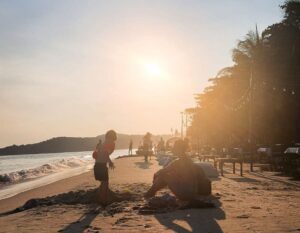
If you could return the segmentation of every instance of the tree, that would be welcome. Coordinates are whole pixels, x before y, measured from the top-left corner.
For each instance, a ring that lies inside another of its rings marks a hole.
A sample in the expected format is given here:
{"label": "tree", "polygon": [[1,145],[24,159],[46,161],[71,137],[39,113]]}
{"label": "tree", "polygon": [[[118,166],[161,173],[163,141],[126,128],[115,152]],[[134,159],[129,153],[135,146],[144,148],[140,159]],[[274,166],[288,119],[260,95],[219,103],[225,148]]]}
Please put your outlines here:
{"label": "tree", "polygon": [[271,25],[260,34],[256,27],[255,31],[249,31],[243,40],[238,41],[237,45],[232,52],[233,66],[224,68],[213,78],[208,80],[212,82],[203,92],[195,96],[197,107],[194,112],[188,133],[197,140],[201,140],[203,144],[209,144],[215,147],[227,145],[243,145],[247,143],[249,108],[249,81],[253,76],[254,84],[253,92],[254,98],[252,107],[253,111],[253,134],[256,143],[268,143],[289,142],[293,140],[300,140],[300,98],[300,85],[299,81],[300,75],[300,1],[286,1],[282,8],[284,12],[283,20],[276,24]]}

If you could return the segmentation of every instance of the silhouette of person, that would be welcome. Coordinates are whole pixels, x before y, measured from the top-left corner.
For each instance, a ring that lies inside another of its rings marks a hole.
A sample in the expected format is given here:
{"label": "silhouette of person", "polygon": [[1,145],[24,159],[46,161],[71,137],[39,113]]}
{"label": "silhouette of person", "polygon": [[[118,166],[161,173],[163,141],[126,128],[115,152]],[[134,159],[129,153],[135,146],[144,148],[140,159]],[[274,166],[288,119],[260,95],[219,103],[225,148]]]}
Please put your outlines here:
{"label": "silhouette of person", "polygon": [[202,169],[195,164],[193,162],[190,158],[186,156],[186,142],[180,139],[174,143],[173,154],[180,158],[174,161],[173,161],[168,165],[164,168],[155,173],[152,186],[144,196],[148,198],[155,196],[156,192],[164,187],[168,186],[171,191],[175,194],[178,199],[187,201],[191,201],[196,199],[198,195],[211,195],[211,182],[206,176]]}
{"label": "silhouette of person", "polygon": [[160,152],[164,152],[165,150],[165,143],[162,137],[161,137],[157,147],[159,148],[157,149],[159,153]]}
{"label": "silhouette of person", "polygon": [[145,136],[143,138],[143,150],[145,162],[148,162],[148,156],[151,156],[152,150],[152,144],[151,135],[152,137],[151,133],[147,132]]}
{"label": "silhouette of person", "polygon": [[96,151],[100,150],[100,149],[102,145],[102,140],[100,138],[99,141],[97,145],[96,146]]}
{"label": "silhouette of person", "polygon": [[109,156],[112,154],[115,148],[115,142],[117,138],[116,132],[113,130],[108,130],[105,136],[105,141],[102,143],[97,145],[96,152],[94,169],[94,173],[95,179],[101,182],[99,189],[99,194],[98,199],[99,203],[105,205],[108,203],[109,187],[109,180],[107,164],[109,164],[109,169],[114,169],[115,167]]}
{"label": "silhouette of person", "polygon": [[131,139],[129,144],[129,148],[128,155],[132,155],[133,143],[132,139]]}

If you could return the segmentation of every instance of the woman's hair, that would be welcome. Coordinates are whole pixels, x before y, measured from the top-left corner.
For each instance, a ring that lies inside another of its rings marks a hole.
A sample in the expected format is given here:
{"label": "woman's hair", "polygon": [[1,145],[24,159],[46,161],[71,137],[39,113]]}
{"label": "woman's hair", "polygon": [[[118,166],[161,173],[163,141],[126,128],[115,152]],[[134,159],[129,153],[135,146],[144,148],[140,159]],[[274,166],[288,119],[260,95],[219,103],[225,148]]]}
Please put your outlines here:
{"label": "woman's hair", "polygon": [[110,130],[106,132],[105,139],[109,139],[115,141],[117,139],[117,135],[115,131],[114,130]]}

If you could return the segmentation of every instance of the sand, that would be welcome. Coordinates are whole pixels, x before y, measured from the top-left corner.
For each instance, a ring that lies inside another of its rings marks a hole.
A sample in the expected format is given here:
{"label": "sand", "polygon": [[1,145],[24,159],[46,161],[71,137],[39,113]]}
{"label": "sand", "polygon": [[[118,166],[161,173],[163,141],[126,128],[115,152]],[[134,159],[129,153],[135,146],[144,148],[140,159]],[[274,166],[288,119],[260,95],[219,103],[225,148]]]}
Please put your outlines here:
{"label": "sand", "polygon": [[[132,194],[120,202],[114,203],[104,209],[96,204],[79,201],[71,204],[62,203],[40,206],[16,213],[0,217],[0,232],[137,232],[261,232],[300,232],[300,188],[295,185],[277,181],[267,172],[265,177],[246,173],[241,177],[237,174],[232,174],[230,169],[225,170],[225,177],[213,182],[213,192],[216,208],[198,208],[179,210],[171,209],[147,214],[141,214],[140,209],[146,202],[142,197],[143,192],[151,185],[153,173],[161,168],[153,158],[149,164],[145,164],[140,156],[133,158],[123,158],[115,161],[116,169],[110,172],[110,182],[112,190],[120,194]],[[0,213],[11,210],[21,206],[31,198],[41,198],[59,194],[73,196],[78,194],[80,189],[91,192],[98,186],[91,171],[83,174],[66,179],[38,188],[34,189],[0,201]],[[169,190],[163,190],[158,196],[166,194]]]}

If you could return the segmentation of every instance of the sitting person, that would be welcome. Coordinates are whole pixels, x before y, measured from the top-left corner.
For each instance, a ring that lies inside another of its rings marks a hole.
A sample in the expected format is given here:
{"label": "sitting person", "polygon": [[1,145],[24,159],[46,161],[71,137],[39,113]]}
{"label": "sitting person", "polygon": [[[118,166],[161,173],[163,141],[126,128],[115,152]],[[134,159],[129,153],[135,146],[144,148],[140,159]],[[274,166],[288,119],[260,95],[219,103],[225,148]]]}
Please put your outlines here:
{"label": "sitting person", "polygon": [[180,158],[174,161],[173,161],[164,168],[155,173],[152,186],[144,196],[148,198],[155,196],[156,192],[164,187],[168,187],[175,195],[179,199],[185,201],[191,201],[196,199],[200,195],[211,195],[211,182],[206,176],[201,168],[195,164],[193,162],[190,158],[186,156],[186,144],[183,140],[179,140],[175,142],[173,150],[174,155]]}

